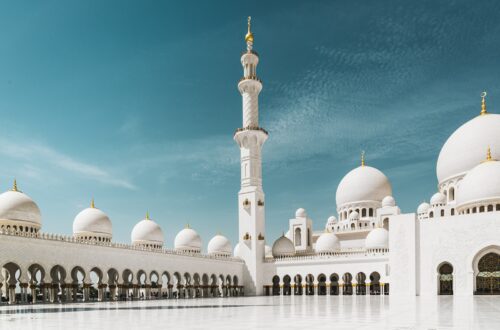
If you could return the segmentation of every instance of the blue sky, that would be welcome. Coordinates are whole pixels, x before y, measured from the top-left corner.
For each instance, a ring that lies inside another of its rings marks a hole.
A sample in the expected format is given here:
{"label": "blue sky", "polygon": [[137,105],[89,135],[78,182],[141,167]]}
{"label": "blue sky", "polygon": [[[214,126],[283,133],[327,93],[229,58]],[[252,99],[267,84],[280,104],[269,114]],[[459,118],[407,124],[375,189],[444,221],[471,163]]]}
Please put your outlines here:
{"label": "blue sky", "polygon": [[260,55],[258,73],[265,85],[260,98],[261,125],[271,133],[263,152],[268,244],[282,232],[298,207],[306,208],[317,230],[322,228],[328,216],[335,212],[335,190],[343,175],[359,164],[360,150],[366,150],[367,163],[382,170],[392,181],[394,196],[404,212],[412,212],[436,190],[435,164],[441,146],[456,127],[480,113],[480,91],[488,90],[488,108],[493,113],[500,98],[499,67],[500,3],[496,1],[324,1],[168,1],[21,1],[0,3],[0,188],[7,190],[15,176],[21,189],[35,199],[42,211],[44,231],[71,234],[73,217],[95,197],[97,206],[107,212],[113,222],[115,241],[128,242],[133,225],[148,211],[164,228],[167,248],[172,246],[174,235],[188,223],[201,234],[205,244],[218,231],[237,241],[237,194],[239,187],[239,151],[232,138],[233,130],[241,125],[241,98],[235,85],[243,73],[238,58],[245,47],[246,17],[252,15],[256,49]]}

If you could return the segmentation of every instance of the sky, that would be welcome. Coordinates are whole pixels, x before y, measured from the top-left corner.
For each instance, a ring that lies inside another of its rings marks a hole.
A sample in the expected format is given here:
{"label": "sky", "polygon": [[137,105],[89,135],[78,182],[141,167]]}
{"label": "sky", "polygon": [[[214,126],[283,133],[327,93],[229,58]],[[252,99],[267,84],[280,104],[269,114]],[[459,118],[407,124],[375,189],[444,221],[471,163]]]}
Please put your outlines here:
{"label": "sky", "polygon": [[252,16],[255,49],[261,57],[257,72],[264,86],[260,96],[260,125],[270,132],[263,151],[263,183],[266,196],[266,226],[268,245],[286,229],[297,208],[304,207],[314,222],[314,230],[323,230],[327,217],[335,213],[335,191],[345,173],[358,166],[361,149],[366,151],[366,163],[383,171],[391,181],[395,199],[403,212],[413,212],[437,190],[435,166],[440,149],[452,131],[480,112],[480,92],[487,90],[488,111],[499,113],[500,87],[500,19],[500,1],[212,1],[46,1],[0,2],[0,189],[9,190],[15,177],[21,190],[33,198],[41,209],[44,232],[71,234],[74,216],[90,204],[91,198],[112,219],[114,241],[129,242],[131,229],[147,213],[163,227],[166,247],[172,247],[175,235],[188,223],[201,234],[205,246],[218,231],[237,243],[237,195],[239,188],[239,150],[232,138],[234,130],[241,126],[241,98],[236,85],[242,74],[240,55],[245,48],[246,16]]}

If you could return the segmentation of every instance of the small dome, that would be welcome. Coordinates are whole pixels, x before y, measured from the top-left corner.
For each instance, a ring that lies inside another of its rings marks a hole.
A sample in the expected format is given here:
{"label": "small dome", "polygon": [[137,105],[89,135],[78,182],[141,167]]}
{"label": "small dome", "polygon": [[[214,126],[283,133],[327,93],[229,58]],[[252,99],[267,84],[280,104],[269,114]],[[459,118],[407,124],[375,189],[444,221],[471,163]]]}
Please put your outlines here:
{"label": "small dome", "polygon": [[267,245],[265,245],[265,257],[269,257],[268,258],[273,256],[271,247]]}
{"label": "small dome", "polygon": [[430,204],[426,202],[424,202],[419,205],[417,210],[417,214],[426,214],[428,211],[430,207]]}
{"label": "small dome", "polygon": [[359,166],[345,175],[339,184],[336,193],[336,200],[337,208],[340,208],[344,205],[351,203],[357,202],[374,201],[381,202],[384,197],[392,194],[392,190],[391,185],[387,177],[379,170],[373,167],[367,166]]}
{"label": "small dome", "polygon": [[349,214],[349,220],[354,221],[356,221],[360,219],[359,213],[356,211],[354,211]]}
{"label": "small dome", "polygon": [[337,223],[337,218],[334,216],[330,216],[327,221],[327,222],[325,226],[326,229],[330,228],[332,226]]}
{"label": "small dome", "polygon": [[174,242],[174,247],[176,250],[190,252],[197,252],[197,253],[201,252],[202,243],[201,238],[196,231],[192,229],[188,226],[179,232],[176,236]]}
{"label": "small dome", "polygon": [[232,251],[232,247],[230,242],[226,237],[219,234],[217,234],[209,241],[207,249],[208,254],[215,255],[217,255],[230,256]]}
{"label": "small dome", "polygon": [[328,232],[324,232],[326,233],[321,234],[318,239],[315,246],[315,249],[317,253],[321,253],[334,252],[339,250],[340,248],[340,243],[338,238],[334,233]]}
{"label": "small dome", "polygon": [[370,232],[367,237],[365,243],[366,248],[369,249],[383,249],[388,248],[389,243],[388,238],[389,238],[389,234],[387,230],[383,228],[376,228],[371,231]]}
{"label": "small dome", "polygon": [[296,210],[295,214],[296,218],[301,217],[307,217],[307,214],[305,209],[304,208],[300,208]]}
{"label": "small dome", "polygon": [[437,206],[446,204],[446,197],[443,193],[439,192],[437,192],[431,197],[430,201],[430,205],[433,206]]}
{"label": "small dome", "polygon": [[291,240],[284,236],[282,236],[276,240],[273,245],[272,249],[272,253],[273,257],[292,256],[295,254],[295,249],[293,244]]}
{"label": "small dome", "polygon": [[461,126],[450,136],[441,149],[436,166],[438,180],[440,184],[456,176],[463,175],[484,160],[484,156],[485,148],[490,146],[493,153],[493,158],[500,159],[500,115],[489,113],[489,114],[477,116]]}
{"label": "small dome", "polygon": [[106,213],[99,209],[92,206],[85,209],[78,213],[74,220],[73,225],[73,235],[76,237],[97,237],[112,238],[112,224],[109,218]]}
{"label": "small dome", "polygon": [[240,249],[240,243],[237,243],[235,246],[234,250],[233,251],[233,256],[236,257],[241,258]]}
{"label": "small dome", "polygon": [[41,213],[36,203],[27,195],[21,192],[16,189],[0,194],[0,221],[4,220],[21,223],[37,228],[41,228]]}
{"label": "small dome", "polygon": [[395,199],[391,196],[386,196],[382,201],[382,207],[392,207],[396,206],[396,204]]}
{"label": "small dome", "polygon": [[457,196],[457,207],[461,208],[464,206],[471,206],[478,203],[486,203],[490,202],[497,203],[500,201],[500,161],[491,160],[489,161],[485,161],[475,167],[466,174],[458,187]]}
{"label": "small dome", "polygon": [[150,217],[146,215],[146,218],[137,223],[134,227],[131,234],[132,245],[141,245],[157,247],[161,247],[164,242],[163,232],[160,226],[154,221],[148,218]]}

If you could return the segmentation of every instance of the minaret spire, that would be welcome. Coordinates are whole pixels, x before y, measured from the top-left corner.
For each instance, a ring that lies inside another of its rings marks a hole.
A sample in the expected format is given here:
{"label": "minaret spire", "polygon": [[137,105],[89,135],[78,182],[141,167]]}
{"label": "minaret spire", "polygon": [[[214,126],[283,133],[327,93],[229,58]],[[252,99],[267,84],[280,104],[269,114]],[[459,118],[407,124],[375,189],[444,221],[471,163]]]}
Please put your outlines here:
{"label": "minaret spire", "polygon": [[481,104],[481,110],[480,115],[484,115],[487,114],[486,105],[485,99],[487,95],[487,92],[485,91],[484,90],[481,94],[482,101]]}
{"label": "minaret spire", "polygon": [[247,20],[248,29],[247,33],[245,37],[245,40],[247,44],[247,49],[248,51],[252,51],[254,39],[253,34],[251,31],[251,17],[249,16]]}
{"label": "minaret spire", "polygon": [[95,205],[94,198],[91,199],[90,208],[95,208]]}
{"label": "minaret spire", "polygon": [[14,179],[13,184],[12,191],[18,192],[19,190],[18,191],[17,181],[18,180]]}
{"label": "minaret spire", "polygon": [[361,166],[365,166],[365,152],[364,149],[361,153]]}

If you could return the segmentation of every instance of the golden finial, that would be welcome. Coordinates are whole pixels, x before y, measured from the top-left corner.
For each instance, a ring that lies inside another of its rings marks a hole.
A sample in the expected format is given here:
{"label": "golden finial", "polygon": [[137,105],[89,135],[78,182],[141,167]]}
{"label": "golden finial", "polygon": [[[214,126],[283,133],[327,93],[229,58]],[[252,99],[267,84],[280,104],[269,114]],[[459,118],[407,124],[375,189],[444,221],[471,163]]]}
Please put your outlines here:
{"label": "golden finial", "polygon": [[245,37],[245,41],[248,43],[249,42],[253,43],[254,40],[253,35],[251,31],[251,18],[249,15],[248,20],[248,31]]}
{"label": "golden finial", "polygon": [[486,161],[490,161],[492,160],[491,151],[490,147],[488,147],[487,152],[487,154]]}
{"label": "golden finial", "polygon": [[361,166],[365,166],[365,152],[364,149],[361,153]]}
{"label": "golden finial", "polygon": [[185,227],[187,229],[191,229],[191,227],[189,223],[187,223]]}
{"label": "golden finial", "polygon": [[17,184],[17,180],[15,179],[14,178],[12,190],[13,191],[17,192],[18,190]]}
{"label": "golden finial", "polygon": [[487,95],[486,91],[483,91],[481,94],[482,99],[481,110],[480,115],[483,115],[487,114],[485,98]]}
{"label": "golden finial", "polygon": [[146,214],[146,219],[149,220],[150,220],[149,213],[149,211],[147,211]]}
{"label": "golden finial", "polygon": [[93,197],[91,200],[90,208],[95,208],[95,204],[94,199]]}

